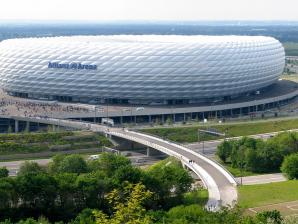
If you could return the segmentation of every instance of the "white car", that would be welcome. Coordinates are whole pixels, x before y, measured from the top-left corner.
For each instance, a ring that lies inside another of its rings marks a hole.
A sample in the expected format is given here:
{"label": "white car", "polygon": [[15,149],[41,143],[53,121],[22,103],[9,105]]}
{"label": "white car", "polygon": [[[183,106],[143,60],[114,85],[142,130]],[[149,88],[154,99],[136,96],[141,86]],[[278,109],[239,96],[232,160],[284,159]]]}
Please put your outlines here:
{"label": "white car", "polygon": [[91,157],[90,155],[88,159],[91,160],[95,160],[99,159],[99,155],[91,155]]}
{"label": "white car", "polygon": [[136,111],[140,111],[146,109],[143,107],[138,107],[137,106]]}

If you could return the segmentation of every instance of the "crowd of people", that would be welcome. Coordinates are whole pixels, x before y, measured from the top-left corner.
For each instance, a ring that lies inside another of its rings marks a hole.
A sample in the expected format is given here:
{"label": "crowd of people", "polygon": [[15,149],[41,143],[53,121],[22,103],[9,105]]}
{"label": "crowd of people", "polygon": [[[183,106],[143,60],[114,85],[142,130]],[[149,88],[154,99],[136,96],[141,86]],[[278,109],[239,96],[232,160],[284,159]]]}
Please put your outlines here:
{"label": "crowd of people", "polygon": [[0,111],[1,115],[20,115],[28,117],[44,116],[48,116],[51,117],[56,115],[60,115],[64,113],[68,114],[71,113],[87,113],[92,111],[93,110],[85,107],[83,107],[74,105],[60,104],[56,102],[50,103],[52,102],[37,102],[26,100],[21,99],[21,100],[16,99],[7,97],[4,97],[0,98]]}

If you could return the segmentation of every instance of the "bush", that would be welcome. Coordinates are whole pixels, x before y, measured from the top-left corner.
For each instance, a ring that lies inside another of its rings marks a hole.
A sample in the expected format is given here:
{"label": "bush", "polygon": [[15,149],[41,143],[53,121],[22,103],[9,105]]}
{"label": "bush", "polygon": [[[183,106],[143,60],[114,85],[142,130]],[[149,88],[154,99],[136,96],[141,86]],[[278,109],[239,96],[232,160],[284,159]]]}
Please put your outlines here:
{"label": "bush", "polygon": [[298,153],[297,153],[290,155],[286,157],[285,158],[282,164],[281,168],[282,172],[286,174],[289,179],[297,179],[298,177]]}
{"label": "bush", "polygon": [[284,156],[294,153],[298,152],[298,133],[282,133],[266,141],[260,139],[256,139],[244,137],[238,140],[231,140],[222,142],[217,148],[217,152],[216,153],[219,157],[224,163],[230,162],[233,168],[239,168],[248,171],[261,173],[268,172],[274,172],[279,171],[283,160]]}
{"label": "bush", "polygon": [[0,178],[7,177],[8,177],[9,173],[9,172],[6,167],[0,167]]}

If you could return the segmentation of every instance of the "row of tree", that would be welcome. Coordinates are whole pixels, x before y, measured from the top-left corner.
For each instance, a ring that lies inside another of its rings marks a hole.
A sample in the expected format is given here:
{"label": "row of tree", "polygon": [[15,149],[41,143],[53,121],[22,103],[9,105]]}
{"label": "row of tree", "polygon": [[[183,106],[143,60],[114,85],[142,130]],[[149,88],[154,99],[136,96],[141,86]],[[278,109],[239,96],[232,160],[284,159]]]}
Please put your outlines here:
{"label": "row of tree", "polygon": [[109,153],[105,153],[100,156],[100,159],[86,162],[81,156],[77,155],[64,156],[60,155],[55,157],[48,167],[41,167],[37,163],[27,162],[22,166],[16,177],[7,177],[7,173],[5,169],[1,169],[2,177],[0,181],[0,220],[9,219],[13,221],[28,217],[36,218],[40,216],[48,217],[53,221],[61,220],[68,221],[74,218],[81,211],[87,208],[100,210],[105,214],[109,215],[113,212],[114,205],[110,204],[108,195],[116,191],[118,195],[125,195],[128,188],[137,184],[141,184],[148,191],[154,196],[147,199],[144,207],[151,210],[167,209],[180,204],[184,193],[190,190],[192,182],[192,178],[179,162],[171,158],[156,164],[148,169],[144,170],[133,166],[127,158]]}
{"label": "row of tree", "polygon": [[199,224],[265,224],[269,223],[280,224],[295,224],[295,220],[290,219],[284,220],[278,211],[270,211],[257,214],[255,217],[243,215],[243,210],[238,208],[232,209],[226,209],[216,212],[210,212],[197,204],[183,205],[181,200],[185,192],[189,191],[192,180],[188,173],[182,168],[179,162],[171,158],[153,165],[146,171],[132,166],[129,160],[124,157],[105,153],[98,160],[86,162],[83,158],[77,155],[65,156],[56,156],[48,167],[41,167],[35,163],[25,163],[21,168],[16,178],[7,177],[7,169],[1,169],[0,186],[0,209],[1,219],[0,224],[48,224],[52,223],[61,224],[65,223],[72,224],[154,224],[184,224],[188,223]]}
{"label": "row of tree", "polygon": [[231,140],[225,141],[220,144],[217,149],[217,154],[221,160],[225,163],[231,163],[232,167],[240,168],[249,171],[262,173],[263,172],[270,172],[279,171],[282,163],[285,156],[295,153],[298,153],[298,133],[292,132],[285,132],[287,133],[282,133],[267,140],[257,139],[252,138],[244,137],[238,140]]}

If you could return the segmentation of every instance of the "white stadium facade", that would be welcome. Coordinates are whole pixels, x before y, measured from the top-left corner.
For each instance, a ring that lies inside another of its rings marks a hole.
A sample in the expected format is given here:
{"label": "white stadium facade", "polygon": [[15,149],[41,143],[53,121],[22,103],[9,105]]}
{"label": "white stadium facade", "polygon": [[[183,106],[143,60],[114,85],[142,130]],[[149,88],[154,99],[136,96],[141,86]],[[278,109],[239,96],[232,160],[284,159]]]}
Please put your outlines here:
{"label": "white stadium facade", "polygon": [[115,36],[82,36],[16,39],[5,40],[0,43],[0,88],[11,95],[32,98],[80,102],[97,102],[110,101],[119,103],[160,104],[183,104],[204,102],[208,101],[212,102],[228,98],[233,98],[257,91],[276,82],[282,73],[285,62],[285,55],[283,45],[275,38],[260,36],[198,36],[156,35],[119,35]]}

